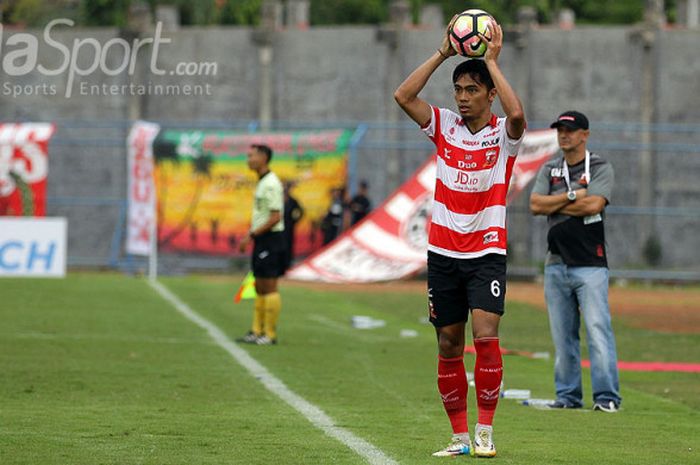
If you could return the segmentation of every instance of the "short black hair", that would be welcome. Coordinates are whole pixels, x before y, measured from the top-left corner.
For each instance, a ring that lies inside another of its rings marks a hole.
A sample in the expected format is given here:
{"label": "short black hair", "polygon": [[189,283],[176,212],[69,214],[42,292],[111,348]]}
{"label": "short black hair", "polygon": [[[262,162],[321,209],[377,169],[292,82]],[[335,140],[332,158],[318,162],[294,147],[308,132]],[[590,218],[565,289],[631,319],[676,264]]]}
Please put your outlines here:
{"label": "short black hair", "polygon": [[267,145],[263,144],[251,144],[251,147],[256,150],[262,153],[266,156],[267,162],[268,163],[270,163],[271,159],[272,159],[273,153],[272,149]]}
{"label": "short black hair", "polygon": [[453,84],[457,82],[463,75],[467,74],[475,81],[486,86],[489,91],[492,90],[495,86],[492,79],[485,62],[479,59],[472,59],[461,62],[453,71]]}

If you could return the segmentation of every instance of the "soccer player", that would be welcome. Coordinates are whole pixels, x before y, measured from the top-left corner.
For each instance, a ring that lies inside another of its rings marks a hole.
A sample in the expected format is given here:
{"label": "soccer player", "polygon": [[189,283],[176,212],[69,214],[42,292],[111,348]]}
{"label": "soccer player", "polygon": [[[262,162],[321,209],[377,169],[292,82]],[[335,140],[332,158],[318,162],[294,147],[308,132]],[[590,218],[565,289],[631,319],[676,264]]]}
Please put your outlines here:
{"label": "soccer player", "polygon": [[[491,39],[480,36],[488,46],[483,60],[474,59],[460,63],[453,71],[453,90],[458,113],[429,105],[418,96],[435,70],[455,53],[446,34],[440,47],[399,86],[394,95],[398,104],[421,128],[437,147],[437,175],[428,249],[428,283],[429,317],[436,330],[438,345],[437,385],[453,430],[452,443],[433,456],[452,456],[472,453],[480,457],[496,456],[492,425],[498,400],[503,369],[498,336],[499,321],[504,310],[506,263],[506,197],[513,166],[527,124],[520,100],[505,78],[497,62],[503,44],[503,34],[500,25],[490,24]],[[472,333],[476,350],[475,378],[478,414],[473,447],[470,438],[467,419],[467,382],[463,360],[466,324],[470,312],[472,319]],[[491,106],[497,95],[507,117],[500,118],[491,113]]]}
{"label": "soccer player", "polygon": [[260,177],[256,186],[251,229],[239,244],[242,253],[246,250],[251,240],[255,243],[252,254],[252,268],[257,296],[255,301],[252,328],[246,335],[236,341],[261,345],[273,345],[277,343],[276,327],[281,308],[281,299],[278,290],[278,278],[285,272],[286,246],[284,234],[283,207],[284,203],[283,187],[281,181],[269,168],[273,153],[268,145],[253,144],[248,151],[248,166]]}

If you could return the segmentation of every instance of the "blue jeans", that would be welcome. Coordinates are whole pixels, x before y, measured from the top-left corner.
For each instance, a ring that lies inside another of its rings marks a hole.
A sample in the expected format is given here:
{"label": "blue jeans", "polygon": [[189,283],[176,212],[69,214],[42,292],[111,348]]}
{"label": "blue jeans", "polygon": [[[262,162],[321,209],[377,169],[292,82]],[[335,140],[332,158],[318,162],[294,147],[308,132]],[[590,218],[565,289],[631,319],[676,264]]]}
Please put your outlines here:
{"label": "blue jeans", "polygon": [[553,264],[545,266],[545,296],[547,304],[551,332],[556,351],[555,364],[555,384],[557,399],[570,406],[583,406],[583,398],[581,372],[580,342],[580,318],[583,314],[591,365],[592,388],[594,402],[608,402],[613,400],[618,406],[621,402],[617,364],[616,346],[611,324],[611,320],[608,302],[608,269],[604,267],[570,267],[564,264]]}

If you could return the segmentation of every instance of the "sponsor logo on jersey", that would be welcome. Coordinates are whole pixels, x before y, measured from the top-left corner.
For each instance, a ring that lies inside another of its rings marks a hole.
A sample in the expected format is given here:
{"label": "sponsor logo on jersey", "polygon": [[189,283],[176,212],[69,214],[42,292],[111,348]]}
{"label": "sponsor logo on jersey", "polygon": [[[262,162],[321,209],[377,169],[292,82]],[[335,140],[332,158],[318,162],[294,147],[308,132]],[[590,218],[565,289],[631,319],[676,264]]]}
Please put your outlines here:
{"label": "sponsor logo on jersey", "polygon": [[472,162],[458,161],[458,166],[456,166],[460,169],[473,169],[477,167],[477,163],[476,162]]}
{"label": "sponsor logo on jersey", "polygon": [[500,137],[496,137],[498,138],[488,140],[484,140],[481,144],[482,147],[491,147],[496,146],[498,145],[500,141]]}
{"label": "sponsor logo on jersey", "polygon": [[466,188],[470,187],[474,187],[478,185],[479,179],[473,176],[469,176],[469,174],[462,171],[457,172],[457,178],[453,182],[458,188],[463,186],[462,190],[466,190]]}
{"label": "sponsor logo on jersey", "polygon": [[477,146],[479,145],[479,141],[477,140],[462,140],[463,145],[473,147],[473,146]]}
{"label": "sponsor logo on jersey", "polygon": [[488,243],[498,242],[499,238],[499,236],[498,231],[491,231],[484,234],[483,241],[484,244],[490,244]]}

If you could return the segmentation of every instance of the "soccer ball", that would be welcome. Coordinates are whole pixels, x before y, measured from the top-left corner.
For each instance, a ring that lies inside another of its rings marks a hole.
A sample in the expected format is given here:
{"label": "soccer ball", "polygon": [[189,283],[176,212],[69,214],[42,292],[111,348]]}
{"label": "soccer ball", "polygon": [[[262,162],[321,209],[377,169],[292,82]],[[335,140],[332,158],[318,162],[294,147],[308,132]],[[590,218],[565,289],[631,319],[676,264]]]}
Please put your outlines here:
{"label": "soccer ball", "polygon": [[449,39],[454,50],[460,55],[471,58],[478,58],[483,57],[487,49],[486,44],[481,40],[477,34],[480,33],[489,39],[491,34],[487,27],[489,21],[495,25],[495,21],[491,15],[483,10],[475,9],[469,9],[459,14],[449,31]]}

